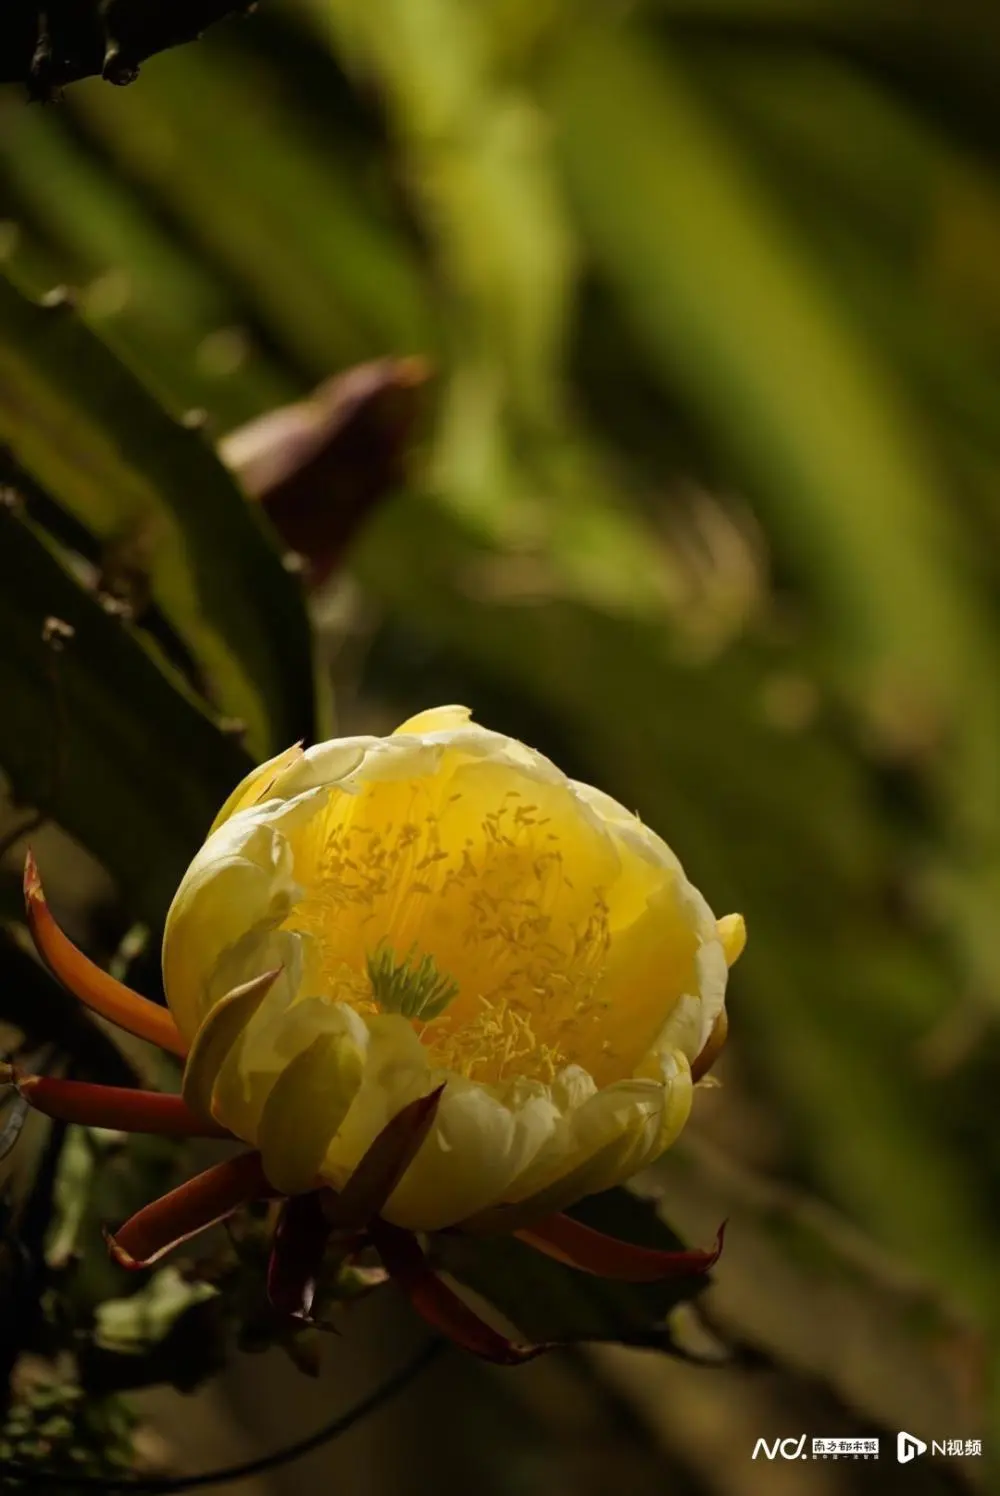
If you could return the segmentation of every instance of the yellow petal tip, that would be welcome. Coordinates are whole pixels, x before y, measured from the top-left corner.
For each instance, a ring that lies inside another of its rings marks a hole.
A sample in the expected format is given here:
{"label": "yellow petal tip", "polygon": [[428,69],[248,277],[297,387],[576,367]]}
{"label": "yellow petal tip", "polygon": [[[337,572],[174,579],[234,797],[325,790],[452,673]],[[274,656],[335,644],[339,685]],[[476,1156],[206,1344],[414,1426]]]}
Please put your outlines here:
{"label": "yellow petal tip", "polygon": [[393,731],[393,736],[426,734],[453,730],[466,726],[472,719],[472,710],[462,705],[452,704],[423,711],[408,719]]}
{"label": "yellow petal tip", "polygon": [[734,913],[717,920],[717,932],[725,954],[727,965],[731,967],[738,959],[745,948],[747,937],[745,920],[741,914]]}

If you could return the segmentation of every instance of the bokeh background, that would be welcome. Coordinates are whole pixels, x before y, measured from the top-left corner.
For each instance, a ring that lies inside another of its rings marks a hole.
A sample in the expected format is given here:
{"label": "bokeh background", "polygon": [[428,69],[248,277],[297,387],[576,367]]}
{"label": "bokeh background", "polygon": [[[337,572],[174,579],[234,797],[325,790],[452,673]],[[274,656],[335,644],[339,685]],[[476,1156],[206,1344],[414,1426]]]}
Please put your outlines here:
{"label": "bokeh background", "polygon": [[[742,909],[751,941],[731,984],[729,1049],[686,1135],[652,1179],[668,1217],[690,1240],[731,1228],[702,1316],[734,1365],[710,1370],[641,1350],[577,1351],[513,1373],[442,1362],[398,1409],[253,1491],[456,1492],[815,1496],[962,1489],[986,1461],[894,1463],[895,1433],[991,1438],[991,1367],[1000,1344],[1000,195],[1000,16],[983,0],[635,0],[265,0],[255,13],[148,62],[127,90],[89,78],[49,105],[0,90],[0,254],[9,282],[37,295],[68,284],[79,313],[44,325],[13,302],[0,304],[0,415],[34,524],[127,593],[152,581],[150,668],[187,672],[222,715],[242,718],[257,757],[309,726],[344,730],[382,731],[421,706],[457,699],[635,808],[675,849],[716,910]],[[12,540],[0,543],[1,765],[22,805],[48,817],[36,837],[66,920],[93,952],[107,955],[134,919],[154,930],[198,827],[233,768],[236,740],[181,715],[108,644],[102,667],[54,692],[31,612],[41,584]],[[314,712],[294,577],[272,578],[273,534],[227,527],[231,492],[148,407],[76,333],[82,319],[175,417],[199,426],[256,493],[266,489],[243,426],[357,364],[394,358],[361,454],[307,405],[322,450],[289,500],[302,536],[318,535],[336,564],[310,594],[322,691]],[[404,1312],[382,1302],[361,1308],[314,1388],[276,1354],[241,1361],[195,1397],[143,1393],[152,1421],[188,1468],[279,1442],[392,1361],[417,1331]],[[752,1462],[757,1437],[880,1433],[880,1465]],[[161,477],[181,516],[179,540],[128,527]],[[2,911],[14,930],[20,841],[9,849]],[[86,384],[86,421],[55,423]]]}

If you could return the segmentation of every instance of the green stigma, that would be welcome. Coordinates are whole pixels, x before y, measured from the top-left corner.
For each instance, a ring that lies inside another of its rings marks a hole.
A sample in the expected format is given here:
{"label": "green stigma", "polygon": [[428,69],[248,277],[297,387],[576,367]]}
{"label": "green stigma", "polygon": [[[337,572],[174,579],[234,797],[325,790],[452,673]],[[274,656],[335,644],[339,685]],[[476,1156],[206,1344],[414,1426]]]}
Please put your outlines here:
{"label": "green stigma", "polygon": [[428,954],[416,961],[414,947],[400,962],[388,942],[382,941],[367,958],[367,972],[375,1000],[383,1011],[399,1013],[406,1018],[427,1021],[440,1015],[458,994],[459,984],[439,971],[433,956]]}

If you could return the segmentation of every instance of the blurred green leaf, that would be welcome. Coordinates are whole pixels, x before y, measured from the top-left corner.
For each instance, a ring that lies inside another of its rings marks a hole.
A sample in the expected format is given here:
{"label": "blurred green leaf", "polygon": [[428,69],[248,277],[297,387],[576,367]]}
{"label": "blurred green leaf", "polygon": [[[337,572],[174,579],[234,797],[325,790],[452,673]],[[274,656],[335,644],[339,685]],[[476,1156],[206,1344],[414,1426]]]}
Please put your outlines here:
{"label": "blurred green leaf", "polygon": [[[58,1483],[64,1496],[80,1496],[96,1482],[115,1490],[127,1485],[136,1460],[135,1438],[137,1418],[124,1400],[114,1397],[90,1397],[79,1386],[62,1380],[54,1368],[34,1368],[38,1379],[23,1387],[17,1401],[0,1425],[0,1461],[4,1465],[6,1489],[29,1491],[47,1483],[36,1474],[38,1469],[64,1472]],[[20,1473],[14,1474],[17,1463],[23,1464]]]}
{"label": "blurred green leaf", "polygon": [[378,86],[400,140],[421,218],[437,246],[439,267],[450,293],[444,306],[457,375],[451,431],[454,462],[469,462],[470,429],[507,409],[524,421],[539,425],[549,419],[559,397],[554,380],[572,276],[574,246],[551,167],[546,138],[525,91],[515,87],[491,57],[495,20],[486,9],[466,6],[459,0],[426,0],[416,7],[403,0],[375,0],[362,7],[348,0],[310,6],[319,34],[334,38],[359,77]]}
{"label": "blurred green leaf", "polygon": [[173,408],[204,407],[223,428],[252,417],[263,407],[293,398],[300,390],[292,372],[247,324],[247,308],[224,274],[204,262],[194,247],[176,238],[145,199],[126,192],[108,160],[79,136],[66,110],[26,110],[13,99],[0,97],[0,215],[12,223],[11,265],[30,290],[40,293],[62,282],[78,288],[81,313]]}
{"label": "blurred green leaf", "polygon": [[646,0],[648,11],[661,17],[664,29],[672,34],[706,36],[743,44],[751,51],[765,49],[780,57],[787,49],[806,47],[849,58],[853,66],[903,94],[953,132],[967,149],[996,153],[1000,145],[995,106],[996,75],[1000,64],[1000,41],[992,8],[978,0],[958,0],[946,10],[925,5],[922,0],[894,0],[880,4],[865,0]]}
{"label": "blurred green leaf", "polygon": [[61,299],[36,304],[0,278],[0,433],[21,465],[107,546],[127,550],[134,566],[148,577],[152,596],[204,672],[210,695],[218,711],[245,723],[251,749],[261,757],[314,730],[311,648],[306,617],[296,581],[286,572],[258,514],[245,501],[201,434],[168,417],[137,379]]}
{"label": "blurred green leaf", "polygon": [[215,1289],[208,1284],[184,1279],[175,1267],[168,1266],[153,1273],[134,1294],[124,1298],[106,1300],[96,1308],[93,1336],[81,1353],[80,1378],[90,1393],[105,1393],[166,1383],[187,1392],[221,1369],[225,1362],[226,1327]]}
{"label": "blurred green leaf", "polygon": [[995,948],[984,937],[984,924],[1000,893],[1000,776],[996,771],[1000,693],[980,687],[1000,670],[990,609],[970,577],[953,510],[940,500],[936,457],[922,438],[912,409],[846,301],[839,301],[799,231],[746,165],[740,145],[701,104],[665,48],[655,53],[623,28],[582,26],[555,66],[552,94],[567,175],[601,269],[613,286],[655,371],[686,402],[768,520],[779,557],[809,590],[811,623],[820,628],[829,667],[892,753],[923,758],[946,817],[966,843],[965,864],[942,882],[972,980],[995,996],[1000,992]]}
{"label": "blurred green leaf", "polygon": [[[132,908],[156,927],[221,803],[249,767],[246,756],[233,739],[222,734],[177,674],[158,660],[136,630],[110,613],[64,567],[40,531],[8,505],[0,505],[0,694],[0,761],[18,796],[54,818],[94,853],[117,879]],[[44,635],[50,617],[70,627],[73,637],[47,644]]]}
{"label": "blurred green leaf", "polygon": [[[432,333],[425,296],[405,233],[400,233],[396,215],[372,189],[373,171],[358,170],[342,150],[336,114],[319,130],[286,93],[274,90],[266,64],[209,45],[162,61],[124,99],[96,83],[83,83],[68,102],[71,110],[114,162],[160,201],[166,201],[207,260],[222,265],[276,341],[290,349],[310,380],[373,356],[427,352]],[[341,87],[336,70],[328,68],[319,117]]]}
{"label": "blurred green leaf", "polygon": [[173,1140],[152,1135],[125,1135],[73,1125],[69,1128],[56,1182],[54,1207],[47,1245],[47,1259],[58,1276],[60,1303],[73,1325],[89,1331],[100,1304],[141,1292],[148,1280],[113,1263],[102,1235],[105,1227],[115,1228],[137,1211],[171,1187],[185,1167],[184,1150]]}
{"label": "blurred green leaf", "polygon": [[[875,678],[899,676],[942,708],[957,685],[956,656],[969,632],[958,585],[935,560],[948,534],[917,434],[892,396],[875,357],[852,328],[715,121],[706,116],[668,56],[611,26],[582,29],[558,58],[553,95],[568,178],[599,263],[614,285],[639,338],[664,380],[684,394],[741,471],[824,609],[827,629]],[[925,630],[917,641],[911,625],[918,607]]]}

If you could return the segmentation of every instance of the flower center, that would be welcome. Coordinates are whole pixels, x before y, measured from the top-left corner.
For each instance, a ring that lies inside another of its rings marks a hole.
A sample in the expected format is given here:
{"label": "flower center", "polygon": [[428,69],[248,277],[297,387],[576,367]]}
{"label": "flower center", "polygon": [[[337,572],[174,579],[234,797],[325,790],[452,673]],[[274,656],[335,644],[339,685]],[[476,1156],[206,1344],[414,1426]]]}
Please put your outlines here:
{"label": "flower center", "polygon": [[402,961],[398,960],[388,943],[382,943],[367,960],[367,974],[375,1005],[384,1012],[397,1012],[408,1018],[426,1022],[438,1016],[459,992],[458,984],[449,978],[441,975],[432,956],[426,955],[418,960],[412,950]]}
{"label": "flower center", "polygon": [[436,1064],[485,1082],[501,1083],[519,1075],[549,1082],[565,1063],[590,1068],[613,1053],[605,1001],[598,991],[612,937],[605,889],[619,872],[613,845],[557,798],[569,799],[565,787],[530,784],[512,789],[510,771],[488,763],[464,765],[441,784],[441,775],[404,783],[376,782],[355,797],[335,794],[309,845],[296,846],[296,875],[309,892],[286,923],[313,936],[328,991],[362,1011],[399,1011],[413,1021]]}

